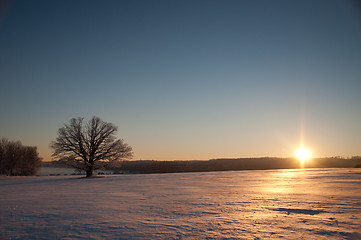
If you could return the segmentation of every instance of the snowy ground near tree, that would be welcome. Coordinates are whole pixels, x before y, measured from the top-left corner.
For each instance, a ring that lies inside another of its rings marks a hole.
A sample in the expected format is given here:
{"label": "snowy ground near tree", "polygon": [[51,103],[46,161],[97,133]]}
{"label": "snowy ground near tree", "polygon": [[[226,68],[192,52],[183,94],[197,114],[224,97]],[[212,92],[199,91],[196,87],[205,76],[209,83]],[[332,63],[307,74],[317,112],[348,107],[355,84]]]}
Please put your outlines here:
{"label": "snowy ground near tree", "polygon": [[116,175],[86,179],[78,176],[0,177],[0,239],[228,239],[361,239],[361,169],[301,169],[299,170],[279,170],[195,173],[138,175]]}

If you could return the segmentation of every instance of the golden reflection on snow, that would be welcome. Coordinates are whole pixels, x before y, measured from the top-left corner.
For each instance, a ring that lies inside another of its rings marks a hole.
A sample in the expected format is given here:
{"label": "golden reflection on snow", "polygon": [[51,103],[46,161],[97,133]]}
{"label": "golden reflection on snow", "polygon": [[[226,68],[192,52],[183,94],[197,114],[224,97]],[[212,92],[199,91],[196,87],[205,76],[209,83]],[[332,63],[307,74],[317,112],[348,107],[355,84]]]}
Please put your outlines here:
{"label": "golden reflection on snow", "polygon": [[267,192],[276,193],[290,193],[294,192],[295,189],[294,180],[296,177],[298,178],[300,174],[299,170],[280,170],[271,174],[271,179],[268,183],[268,185],[263,189]]}

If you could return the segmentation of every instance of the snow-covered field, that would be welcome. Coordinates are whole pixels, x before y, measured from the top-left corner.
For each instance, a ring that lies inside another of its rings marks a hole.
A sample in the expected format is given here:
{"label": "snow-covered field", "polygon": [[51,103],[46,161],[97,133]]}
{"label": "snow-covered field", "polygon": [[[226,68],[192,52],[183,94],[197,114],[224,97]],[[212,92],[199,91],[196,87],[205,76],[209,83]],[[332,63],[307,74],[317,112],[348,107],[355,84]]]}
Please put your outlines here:
{"label": "snow-covered field", "polygon": [[306,169],[304,170],[278,170],[196,173],[137,175],[116,175],[86,179],[76,176],[0,177],[0,239],[361,239],[361,169]]}

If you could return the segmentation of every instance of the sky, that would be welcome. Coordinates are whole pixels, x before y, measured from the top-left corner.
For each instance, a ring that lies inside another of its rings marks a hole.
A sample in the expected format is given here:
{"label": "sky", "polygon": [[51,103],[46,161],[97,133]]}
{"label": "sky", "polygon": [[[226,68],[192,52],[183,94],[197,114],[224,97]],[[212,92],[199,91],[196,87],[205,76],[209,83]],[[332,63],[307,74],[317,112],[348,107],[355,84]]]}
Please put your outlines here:
{"label": "sky", "polygon": [[25,145],[37,146],[43,160],[51,160],[50,142],[56,139],[58,129],[75,117],[90,119],[93,115],[118,126],[118,136],[134,148],[134,159],[175,160],[272,156],[277,157],[291,157],[301,142],[310,149],[314,157],[361,155],[361,5],[358,1],[322,0],[282,1],[201,0],[113,1],[70,0],[58,1],[38,0],[2,1],[0,5],[0,137],[21,141]]}

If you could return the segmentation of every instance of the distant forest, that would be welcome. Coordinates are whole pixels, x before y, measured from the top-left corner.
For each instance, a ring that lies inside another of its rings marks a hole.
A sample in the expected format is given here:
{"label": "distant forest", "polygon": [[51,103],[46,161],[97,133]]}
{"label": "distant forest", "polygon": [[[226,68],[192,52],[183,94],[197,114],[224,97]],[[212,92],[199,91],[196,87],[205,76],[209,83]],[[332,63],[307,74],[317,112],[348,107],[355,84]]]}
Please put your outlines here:
{"label": "distant forest", "polygon": [[[298,159],[292,158],[280,158],[264,157],[262,158],[248,158],[226,159],[213,159],[205,161],[198,160],[182,161],[161,161],[149,160],[127,161],[122,161],[118,166],[108,167],[107,170],[111,170],[117,173],[137,173],[141,174],[162,173],[198,172],[221,171],[257,170],[278,169],[296,169],[300,168],[300,163]],[[304,168],[346,168],[361,167],[361,156],[358,156],[350,158],[334,157],[310,159],[304,163]],[[54,161],[50,162],[43,162],[43,167],[66,167],[67,165],[62,161]]]}

